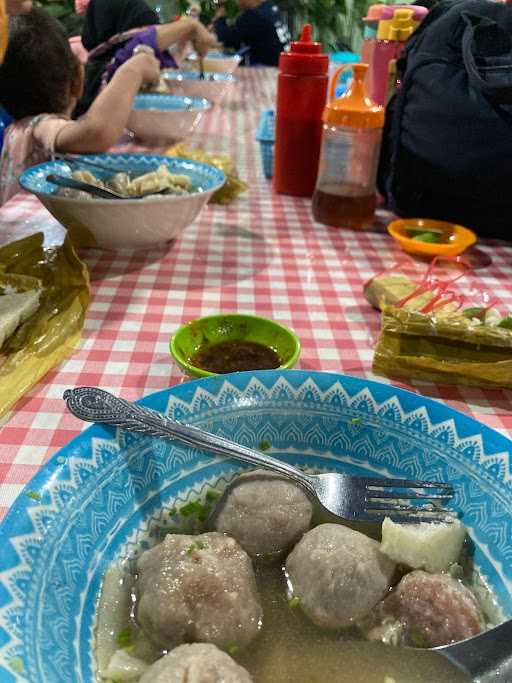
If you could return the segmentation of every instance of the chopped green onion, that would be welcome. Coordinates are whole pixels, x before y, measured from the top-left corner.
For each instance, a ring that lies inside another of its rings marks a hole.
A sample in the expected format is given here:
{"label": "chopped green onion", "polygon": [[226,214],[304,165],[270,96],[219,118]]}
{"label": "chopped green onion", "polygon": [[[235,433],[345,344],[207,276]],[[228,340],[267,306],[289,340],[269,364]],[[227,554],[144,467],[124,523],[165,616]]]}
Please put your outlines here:
{"label": "chopped green onion", "polygon": [[262,440],[259,444],[259,450],[264,451],[266,451],[270,449],[270,443],[266,440]]}
{"label": "chopped green onion", "polygon": [[127,627],[118,632],[116,636],[116,642],[122,649],[127,648],[133,645],[133,634],[131,628]]}
{"label": "chopped green onion", "polygon": [[509,315],[501,320],[497,327],[499,327],[507,329],[512,329],[512,316]]}
{"label": "chopped green onion", "polygon": [[10,659],[9,664],[12,670],[17,673],[21,673],[20,674],[24,672],[24,665],[23,661],[20,657],[16,656],[15,656]]}
{"label": "chopped green onion", "polygon": [[30,490],[29,490],[26,495],[31,499],[36,501],[40,501],[41,500],[41,496],[38,492]]}
{"label": "chopped green onion", "polygon": [[209,490],[208,490],[205,497],[207,501],[211,503],[217,501],[221,496],[221,494],[217,491],[213,489]]}
{"label": "chopped green onion", "polygon": [[202,550],[206,548],[206,545],[201,541],[197,541],[196,544],[196,546],[198,550]]}
{"label": "chopped green onion", "polygon": [[358,417],[355,417],[351,419],[351,424],[355,425],[359,425],[363,423],[362,418]]}
{"label": "chopped green onion", "polygon": [[203,511],[204,507],[199,501],[192,501],[180,508],[180,514],[187,517],[195,515],[199,515]]}
{"label": "chopped green onion", "polygon": [[463,315],[467,318],[472,319],[474,318],[481,319],[485,316],[485,313],[486,309],[481,307],[473,307],[466,309],[463,311]]}
{"label": "chopped green onion", "polygon": [[419,648],[425,648],[429,647],[428,641],[425,635],[421,633],[417,632],[411,632],[409,635],[409,639],[413,646]]}
{"label": "chopped green onion", "polygon": [[229,655],[233,656],[238,652],[239,648],[239,646],[235,644],[231,644],[227,646],[226,650]]}
{"label": "chopped green onion", "polygon": [[187,548],[186,553],[187,555],[191,556],[194,552],[196,548],[196,544],[194,543]]}
{"label": "chopped green onion", "polygon": [[292,596],[288,601],[288,604],[289,608],[293,609],[299,606],[301,601],[300,597],[296,596]]}

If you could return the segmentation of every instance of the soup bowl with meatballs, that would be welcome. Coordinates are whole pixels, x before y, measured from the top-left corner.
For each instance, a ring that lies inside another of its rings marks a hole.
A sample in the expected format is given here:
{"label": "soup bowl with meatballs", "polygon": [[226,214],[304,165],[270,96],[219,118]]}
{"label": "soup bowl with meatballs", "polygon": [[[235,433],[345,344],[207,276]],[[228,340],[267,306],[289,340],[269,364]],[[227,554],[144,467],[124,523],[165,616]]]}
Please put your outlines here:
{"label": "soup bowl with meatballs", "polygon": [[273,455],[306,470],[451,482],[456,492],[449,504],[460,519],[443,524],[346,525],[319,509],[303,490],[283,477],[173,442],[137,435],[97,424],[86,430],[55,455],[22,492],[0,528],[0,681],[107,683],[250,683],[335,681],[339,683],[467,683],[470,679],[432,649],[472,637],[512,616],[512,512],[511,443],[500,434],[441,404],[384,384],[335,374],[280,370],[237,373],[193,381],[147,397],[141,403],[177,419]]}

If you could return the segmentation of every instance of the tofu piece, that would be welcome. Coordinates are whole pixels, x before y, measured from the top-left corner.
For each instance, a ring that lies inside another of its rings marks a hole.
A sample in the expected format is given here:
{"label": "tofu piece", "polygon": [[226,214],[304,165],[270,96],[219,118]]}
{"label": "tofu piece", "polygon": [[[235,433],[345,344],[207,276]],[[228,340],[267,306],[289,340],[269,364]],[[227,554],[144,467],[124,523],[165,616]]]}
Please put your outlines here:
{"label": "tofu piece", "polygon": [[422,569],[428,572],[435,573],[447,571],[451,565],[459,560],[466,533],[466,529],[461,522],[457,519],[450,523],[431,523],[423,522],[415,524],[404,524],[394,523],[390,518],[385,518],[382,527],[382,538],[380,550],[390,558],[396,562],[404,564],[414,569]]}
{"label": "tofu piece", "polygon": [[117,683],[125,682],[129,681],[135,683],[145,672],[150,666],[143,661],[132,656],[124,649],[120,649],[113,654],[108,667],[105,673],[105,677],[113,680]]}
{"label": "tofu piece", "polygon": [[11,336],[19,325],[25,321],[39,309],[39,302],[40,292],[36,290],[31,290],[26,292],[10,294],[5,294],[0,297],[0,348],[7,338]]}

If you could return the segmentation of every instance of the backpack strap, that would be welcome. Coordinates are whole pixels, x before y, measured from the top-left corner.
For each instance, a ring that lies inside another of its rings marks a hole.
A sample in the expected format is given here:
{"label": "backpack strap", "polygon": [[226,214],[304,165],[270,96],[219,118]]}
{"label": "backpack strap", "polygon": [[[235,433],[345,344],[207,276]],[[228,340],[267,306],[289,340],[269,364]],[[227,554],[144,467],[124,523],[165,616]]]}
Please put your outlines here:
{"label": "backpack strap", "polygon": [[499,105],[512,104],[512,41],[508,34],[500,24],[492,18],[464,11],[461,16],[466,24],[462,39],[462,57],[470,85],[484,95],[491,103]]}

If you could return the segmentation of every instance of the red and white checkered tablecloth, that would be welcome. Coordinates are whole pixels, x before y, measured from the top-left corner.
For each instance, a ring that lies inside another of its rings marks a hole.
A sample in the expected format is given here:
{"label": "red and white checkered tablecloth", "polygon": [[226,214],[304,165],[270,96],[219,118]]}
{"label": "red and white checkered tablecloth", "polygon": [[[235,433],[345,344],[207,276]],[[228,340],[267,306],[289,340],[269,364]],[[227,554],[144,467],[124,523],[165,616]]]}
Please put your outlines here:
{"label": "red and white checkered tablecloth", "polygon": [[[185,380],[178,368],[172,363],[168,350],[169,337],[180,324],[195,317],[222,311],[237,311],[269,316],[293,328],[301,339],[303,349],[298,367],[371,377],[372,352],[379,329],[379,314],[368,305],[362,294],[363,283],[373,274],[392,264],[399,255],[391,239],[381,230],[362,233],[329,228],[312,222],[309,200],[273,195],[269,182],[263,177],[255,134],[261,110],[274,106],[275,74],[270,70],[240,70],[238,88],[204,122],[194,137],[194,144],[231,154],[250,185],[249,191],[229,207],[211,206],[174,243],[149,251],[113,253],[90,249],[81,253],[91,272],[92,298],[79,350],[24,397],[0,429],[0,517],[5,514],[24,485],[56,450],[86,426],[65,411],[62,396],[64,389],[79,385],[97,385],[131,400]],[[412,389],[441,400],[512,437],[512,392],[463,387],[451,387],[421,383]],[[34,197],[19,194],[0,210],[0,240],[4,242],[43,229],[51,242],[62,238],[62,229]],[[512,310],[512,246],[487,242],[479,246],[493,261],[487,269],[478,271],[479,283],[499,297],[505,309]]]}

